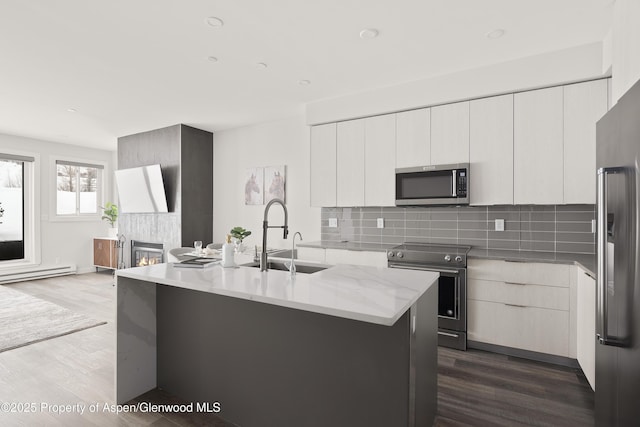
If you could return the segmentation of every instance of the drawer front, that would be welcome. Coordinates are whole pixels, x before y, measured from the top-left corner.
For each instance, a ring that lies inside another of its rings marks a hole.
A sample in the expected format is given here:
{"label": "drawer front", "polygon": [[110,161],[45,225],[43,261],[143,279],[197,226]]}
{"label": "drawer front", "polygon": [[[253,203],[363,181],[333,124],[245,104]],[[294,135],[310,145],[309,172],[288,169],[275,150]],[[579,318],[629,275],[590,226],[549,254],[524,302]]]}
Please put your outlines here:
{"label": "drawer front", "polygon": [[516,307],[494,302],[471,300],[468,303],[468,339],[475,341],[550,354],[569,357],[569,312],[531,307]]}
{"label": "drawer front", "polygon": [[570,307],[570,288],[546,286],[527,284],[518,284],[478,279],[468,279],[467,284],[467,294],[469,299],[525,306],[551,309],[569,311]]}
{"label": "drawer front", "polygon": [[348,264],[368,266],[379,267],[387,267],[387,256],[386,252],[366,251],[356,251],[337,249],[326,249],[326,263],[331,265],[342,264]]}
{"label": "drawer front", "polygon": [[534,284],[544,286],[569,287],[570,281],[570,270],[571,266],[559,264],[523,262],[512,262],[497,260],[484,260],[470,259],[468,263],[467,277],[469,278],[500,281],[504,282]]}

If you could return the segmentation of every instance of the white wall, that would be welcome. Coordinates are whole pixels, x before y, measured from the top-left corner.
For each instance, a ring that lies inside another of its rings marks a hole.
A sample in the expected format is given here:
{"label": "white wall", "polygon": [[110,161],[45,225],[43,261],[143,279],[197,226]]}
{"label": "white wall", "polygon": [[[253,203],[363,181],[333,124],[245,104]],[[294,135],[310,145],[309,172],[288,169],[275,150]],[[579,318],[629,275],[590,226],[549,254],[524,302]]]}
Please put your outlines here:
{"label": "white wall", "polygon": [[[476,98],[592,79],[603,77],[602,42],[585,45],[478,68],[386,87],[340,97],[313,102],[306,105],[306,120],[308,124],[318,124],[388,113]],[[639,0],[627,0],[640,3]]]}
{"label": "white wall", "polygon": [[55,173],[52,169],[50,157],[55,156],[96,161],[107,165],[104,171],[105,183],[105,200],[114,200],[113,195],[112,177],[115,166],[115,152],[100,150],[9,135],[0,134],[0,150],[27,152],[37,155],[37,162],[36,166],[39,170],[39,180],[36,184],[39,188],[39,197],[37,201],[40,216],[35,218],[40,224],[40,265],[75,264],[80,272],[88,272],[93,270],[93,245],[92,238],[106,236],[109,227],[107,223],[99,219],[88,221],[56,221],[50,215],[50,201],[55,198]]}
{"label": "white wall", "polygon": [[[268,246],[276,248],[290,248],[293,234],[297,231],[301,232],[305,241],[316,241],[320,239],[320,209],[310,207],[309,141],[310,131],[302,116],[284,120],[223,131],[214,133],[214,195],[213,234],[215,242],[222,242],[229,230],[235,226],[241,226],[252,231],[252,235],[244,241],[247,246],[261,245],[264,205],[244,205],[244,177],[247,168],[281,165],[286,165],[286,204],[288,209],[290,237],[283,241],[281,229],[271,229],[268,233]],[[273,205],[269,215],[269,221],[273,226],[282,224],[282,210],[279,205]]]}
{"label": "white wall", "polygon": [[636,0],[616,0],[614,6],[612,37],[612,63],[612,90],[613,94],[612,98],[614,103],[636,82],[640,79],[640,1]]}

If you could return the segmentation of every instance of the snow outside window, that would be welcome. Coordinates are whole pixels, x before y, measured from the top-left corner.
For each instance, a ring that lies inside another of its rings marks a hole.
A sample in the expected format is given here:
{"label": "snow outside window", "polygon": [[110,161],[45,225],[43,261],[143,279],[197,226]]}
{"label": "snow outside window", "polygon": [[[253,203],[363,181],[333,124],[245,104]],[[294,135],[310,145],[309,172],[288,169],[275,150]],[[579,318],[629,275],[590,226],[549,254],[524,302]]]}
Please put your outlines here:
{"label": "snow outside window", "polygon": [[103,166],[58,160],[56,162],[56,171],[57,175],[56,184],[56,214],[60,216],[94,216],[99,215],[102,195],[102,179]]}
{"label": "snow outside window", "polygon": [[35,258],[34,248],[33,209],[33,191],[34,157],[20,154],[0,153],[0,269],[7,268],[28,262],[32,262]]}

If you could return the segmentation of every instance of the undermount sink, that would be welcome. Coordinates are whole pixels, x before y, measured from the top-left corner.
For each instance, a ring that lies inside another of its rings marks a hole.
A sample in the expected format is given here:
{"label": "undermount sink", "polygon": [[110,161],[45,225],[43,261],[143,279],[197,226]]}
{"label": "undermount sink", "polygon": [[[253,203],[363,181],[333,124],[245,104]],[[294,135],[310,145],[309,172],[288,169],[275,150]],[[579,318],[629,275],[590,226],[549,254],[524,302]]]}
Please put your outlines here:
{"label": "undermount sink", "polygon": [[[299,262],[295,262],[296,272],[304,274],[310,274],[318,272],[326,269],[332,266],[327,265],[310,264]],[[284,261],[268,261],[267,266],[268,270],[274,270],[289,271],[286,265],[285,267]],[[241,265],[243,266],[256,268],[260,268],[260,262],[253,262],[251,263]]]}

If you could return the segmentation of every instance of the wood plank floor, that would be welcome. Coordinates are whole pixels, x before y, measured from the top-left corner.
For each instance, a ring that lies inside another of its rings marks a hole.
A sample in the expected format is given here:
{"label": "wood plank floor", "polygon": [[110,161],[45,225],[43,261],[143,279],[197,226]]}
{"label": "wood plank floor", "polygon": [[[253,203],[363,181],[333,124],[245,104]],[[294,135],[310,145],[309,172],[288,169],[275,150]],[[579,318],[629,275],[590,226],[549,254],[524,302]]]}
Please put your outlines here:
{"label": "wood plank floor", "polygon": [[[199,426],[232,427],[214,414],[130,413],[115,414],[102,411],[105,404],[113,404],[115,346],[115,291],[110,273],[92,273],[11,284],[7,286],[109,322],[105,325],[20,348],[0,353],[0,402],[14,404],[33,403],[38,407],[35,413],[0,411],[0,426]],[[437,426],[592,426],[594,397],[581,371],[479,351],[462,352],[439,348],[439,381]],[[97,412],[55,414],[52,405],[97,404],[101,410]],[[152,391],[138,400],[155,403],[182,402],[161,391]],[[224,417],[224,401],[221,413]]]}
{"label": "wood plank floor", "polygon": [[438,361],[438,417],[434,425],[442,426],[594,426],[594,394],[580,369],[574,369],[486,352],[474,350],[463,352],[440,347]]}

